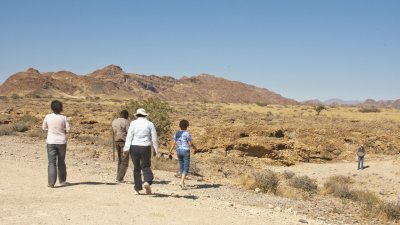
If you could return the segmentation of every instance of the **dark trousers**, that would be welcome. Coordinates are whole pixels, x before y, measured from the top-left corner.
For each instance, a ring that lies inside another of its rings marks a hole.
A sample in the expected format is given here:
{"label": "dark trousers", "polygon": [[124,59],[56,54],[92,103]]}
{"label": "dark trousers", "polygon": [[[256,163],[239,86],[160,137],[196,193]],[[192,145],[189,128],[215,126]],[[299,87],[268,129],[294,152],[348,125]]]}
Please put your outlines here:
{"label": "dark trousers", "polygon": [[67,174],[65,161],[66,151],[66,144],[47,144],[48,160],[48,184],[53,186],[56,182],[57,178],[57,173],[58,175],[59,183],[62,183],[66,181]]}
{"label": "dark trousers", "polygon": [[[154,177],[151,168],[151,146],[141,146],[131,145],[130,150],[131,157],[134,167],[133,171],[134,183],[134,189],[137,191],[142,190],[142,186],[143,182],[147,182],[151,185]],[[142,179],[142,172],[143,174],[143,181]]]}
{"label": "dark trousers", "polygon": [[125,158],[123,158],[123,150],[125,143],[124,141],[116,141],[115,143],[115,147],[117,151],[118,155],[117,174],[117,181],[123,182],[128,166],[129,160],[129,156],[128,156]]}

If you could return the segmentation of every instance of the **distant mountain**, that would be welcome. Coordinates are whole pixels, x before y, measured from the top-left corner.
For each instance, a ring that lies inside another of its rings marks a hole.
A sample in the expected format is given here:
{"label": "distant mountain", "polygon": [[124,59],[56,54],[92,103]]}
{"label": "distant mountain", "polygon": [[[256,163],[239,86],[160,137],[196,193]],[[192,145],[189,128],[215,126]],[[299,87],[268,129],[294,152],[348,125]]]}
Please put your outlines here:
{"label": "distant mountain", "polygon": [[332,99],[330,99],[323,102],[326,105],[357,105],[361,103],[362,103],[362,101],[354,100],[343,100],[336,98]]}
{"label": "distant mountain", "polygon": [[367,100],[360,104],[358,105],[361,107],[370,107],[387,108],[395,108],[400,109],[400,99],[394,100],[380,100],[376,101],[372,99],[367,99]]}
{"label": "distant mountain", "polygon": [[309,100],[301,102],[302,104],[316,106],[314,105],[342,106],[356,106],[366,108],[370,107],[383,108],[396,108],[400,109],[400,99],[394,100],[379,100],[377,101],[372,99],[368,99],[364,102],[356,100],[348,101],[343,100],[339,99],[330,99],[323,102],[317,99],[311,99],[313,100]]}
{"label": "distant mountain", "polygon": [[110,65],[89,74],[80,76],[68,71],[50,72],[41,73],[34,68],[30,68],[26,71],[17,73],[9,77],[0,87],[0,95],[5,96],[15,95],[32,97],[49,96],[56,97],[60,96],[65,97],[88,97],[140,99],[154,97],[166,100],[185,101],[225,102],[240,103],[286,104],[299,104],[294,100],[282,97],[282,96],[267,89],[257,87],[236,81],[232,81],[206,74],[202,74],[194,77],[184,77],[177,79],[167,76],[143,75],[124,72],[121,67],[114,65]]}

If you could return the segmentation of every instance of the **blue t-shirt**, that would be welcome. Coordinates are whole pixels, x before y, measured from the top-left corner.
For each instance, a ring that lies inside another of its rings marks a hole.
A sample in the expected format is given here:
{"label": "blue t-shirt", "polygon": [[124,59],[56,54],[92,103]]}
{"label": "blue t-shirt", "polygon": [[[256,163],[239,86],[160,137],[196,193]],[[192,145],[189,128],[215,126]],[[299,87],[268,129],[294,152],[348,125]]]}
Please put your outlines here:
{"label": "blue t-shirt", "polygon": [[174,136],[174,140],[176,141],[177,145],[177,150],[180,151],[188,151],[190,150],[189,141],[192,141],[192,139],[188,131],[186,130],[179,130],[181,131],[177,131]]}

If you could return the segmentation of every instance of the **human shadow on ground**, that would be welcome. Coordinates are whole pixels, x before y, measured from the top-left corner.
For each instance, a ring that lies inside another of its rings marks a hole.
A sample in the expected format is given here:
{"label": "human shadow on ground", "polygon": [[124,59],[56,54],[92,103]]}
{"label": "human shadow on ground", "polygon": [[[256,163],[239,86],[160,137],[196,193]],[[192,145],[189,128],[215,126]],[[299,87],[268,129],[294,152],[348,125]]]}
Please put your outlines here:
{"label": "human shadow on ground", "polygon": [[371,167],[368,165],[365,166],[361,169],[366,169]]}
{"label": "human shadow on ground", "polygon": [[157,198],[166,198],[170,197],[175,198],[182,198],[196,200],[200,197],[192,195],[181,195],[177,194],[171,195],[159,193],[154,193],[150,196]]}
{"label": "human shadow on ground", "polygon": [[157,181],[153,181],[153,184],[167,184],[171,183],[171,181],[165,180],[159,180]]}
{"label": "human shadow on ground", "polygon": [[116,185],[119,183],[108,182],[104,183],[106,182],[99,182],[88,181],[84,182],[69,183],[62,185],[58,186],[54,186],[54,188],[62,188],[71,186],[82,185]]}
{"label": "human shadow on ground", "polygon": [[218,188],[222,186],[221,184],[200,184],[198,185],[194,185],[194,188],[197,189],[205,189],[214,188]]}

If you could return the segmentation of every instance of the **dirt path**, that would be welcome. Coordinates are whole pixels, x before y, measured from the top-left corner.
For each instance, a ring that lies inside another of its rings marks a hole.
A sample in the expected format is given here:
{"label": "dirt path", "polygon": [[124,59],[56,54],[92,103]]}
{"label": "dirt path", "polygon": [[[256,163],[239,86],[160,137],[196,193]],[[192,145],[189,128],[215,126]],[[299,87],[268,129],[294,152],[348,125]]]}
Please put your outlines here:
{"label": "dirt path", "polygon": [[[46,187],[47,181],[47,162],[44,143],[22,137],[2,137],[0,139],[0,175],[1,179],[0,188],[0,224],[301,224],[305,222],[309,224],[327,224],[324,222],[308,218],[291,210],[284,210],[277,207],[271,208],[251,204],[246,201],[238,201],[248,196],[244,192],[230,187],[193,180],[189,180],[190,190],[180,190],[171,172],[155,171],[156,182],[153,186],[154,196],[134,195],[132,184],[117,184],[113,183],[115,166],[112,162],[79,158],[79,146],[70,143],[67,156],[68,180],[72,185],[51,189]],[[132,180],[129,172],[126,180]],[[235,201],[230,199],[240,199]]]}
{"label": "dirt path", "polygon": [[334,175],[342,175],[351,177],[353,181],[353,188],[361,190],[366,190],[373,191],[383,199],[389,201],[400,201],[400,156],[385,156],[367,155],[364,166],[367,167],[363,170],[357,170],[357,161],[347,162],[320,164],[300,163],[291,167],[286,168],[284,167],[274,167],[274,171],[282,172],[286,170],[295,172],[297,175],[301,176],[306,175],[317,180],[321,187],[326,180],[326,179]]}

